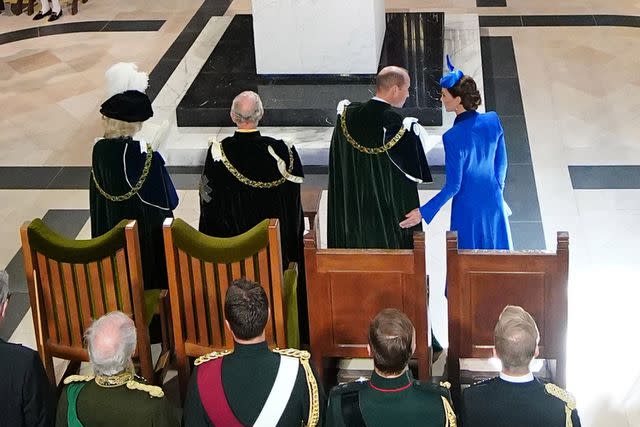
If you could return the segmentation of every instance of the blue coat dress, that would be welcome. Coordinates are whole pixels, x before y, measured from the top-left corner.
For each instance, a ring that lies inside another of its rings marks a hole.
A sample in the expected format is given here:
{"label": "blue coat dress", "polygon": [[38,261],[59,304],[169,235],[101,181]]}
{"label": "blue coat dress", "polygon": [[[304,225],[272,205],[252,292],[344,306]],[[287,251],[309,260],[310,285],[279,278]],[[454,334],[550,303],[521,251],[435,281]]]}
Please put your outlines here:
{"label": "blue coat dress", "polygon": [[453,196],[450,230],[458,232],[458,244],[460,249],[512,249],[512,244],[508,217],[511,213],[504,201],[503,196],[507,167],[507,157],[503,130],[496,112],[481,114],[474,111],[466,111],[456,117],[453,127],[443,135],[446,171],[446,183],[442,190],[428,202],[420,208],[423,219],[429,224],[442,206]]}

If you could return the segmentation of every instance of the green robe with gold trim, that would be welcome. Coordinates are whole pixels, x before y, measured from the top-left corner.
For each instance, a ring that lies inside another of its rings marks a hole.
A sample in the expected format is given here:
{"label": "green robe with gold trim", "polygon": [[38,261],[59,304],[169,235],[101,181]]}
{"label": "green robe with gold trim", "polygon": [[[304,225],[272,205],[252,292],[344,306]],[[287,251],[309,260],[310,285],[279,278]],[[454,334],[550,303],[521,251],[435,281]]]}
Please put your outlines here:
{"label": "green robe with gold trim", "polygon": [[[422,224],[403,230],[399,225],[407,213],[419,206],[417,184],[406,177],[392,161],[388,154],[405,156],[414,149],[414,160],[421,156],[423,165],[422,176],[431,179],[423,152],[415,152],[420,138],[411,131],[406,132],[395,146],[387,152],[379,154],[367,154],[356,149],[348,140],[341,128],[341,121],[339,115],[333,135],[330,149],[329,170],[327,243],[329,248],[362,248],[405,249],[413,248],[413,232],[422,230]],[[373,99],[365,103],[351,103],[344,111],[348,133],[361,146],[369,148],[379,147],[393,138],[402,127],[403,117],[387,103]]]}

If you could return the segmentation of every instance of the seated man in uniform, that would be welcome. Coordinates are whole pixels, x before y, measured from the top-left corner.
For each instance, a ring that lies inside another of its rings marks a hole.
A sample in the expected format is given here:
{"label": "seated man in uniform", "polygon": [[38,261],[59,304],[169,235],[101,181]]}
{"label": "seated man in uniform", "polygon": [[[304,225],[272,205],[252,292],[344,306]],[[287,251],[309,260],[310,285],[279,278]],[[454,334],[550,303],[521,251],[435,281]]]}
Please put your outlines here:
{"label": "seated man in uniform", "polygon": [[265,336],[265,327],[270,314],[268,300],[264,289],[257,283],[244,279],[233,281],[227,292],[224,309],[226,326],[231,330],[234,340],[234,352],[209,353],[197,359],[188,389],[184,406],[183,421],[185,427],[214,426],[236,427],[269,425],[283,427],[315,426],[322,425],[322,416],[324,397],[309,363],[309,352],[290,349],[286,350],[269,350]]}
{"label": "seated man in uniform", "polygon": [[132,360],[132,356],[136,348],[136,330],[133,321],[124,313],[116,311],[107,314],[94,321],[85,333],[90,361],[93,367],[94,375],[71,375],[64,380],[65,386],[60,398],[57,411],[56,426],[93,426],[104,425],[141,427],[142,426],[167,427],[180,425],[180,421],[171,405],[164,396],[163,390],[159,387],[145,384],[144,379],[135,376]]}
{"label": "seated man in uniform", "polygon": [[[47,427],[52,424],[55,406],[52,390],[38,353],[19,344],[8,343],[0,338],[0,410],[1,418],[0,425],[13,426],[36,426]],[[4,319],[9,301],[9,278],[6,272],[0,270],[0,325]]]}
{"label": "seated man in uniform", "polygon": [[370,381],[357,381],[337,386],[330,393],[326,424],[330,427],[343,427],[412,426],[435,427],[456,426],[456,417],[450,403],[450,396],[447,383],[443,383],[439,386],[414,380],[408,368],[408,362],[415,349],[415,329],[406,315],[396,309],[383,309],[370,324],[368,349],[374,360],[374,371]]}
{"label": "seated man in uniform", "polygon": [[507,306],[501,314],[494,330],[495,353],[502,363],[502,370],[499,377],[483,381],[463,391],[463,404],[462,419],[464,427],[482,427],[486,426],[503,427],[563,427],[567,426],[580,427],[580,420],[576,411],[575,400],[566,391],[551,383],[545,384],[534,377],[529,368],[530,362],[538,353],[539,332],[533,317],[519,306]]}

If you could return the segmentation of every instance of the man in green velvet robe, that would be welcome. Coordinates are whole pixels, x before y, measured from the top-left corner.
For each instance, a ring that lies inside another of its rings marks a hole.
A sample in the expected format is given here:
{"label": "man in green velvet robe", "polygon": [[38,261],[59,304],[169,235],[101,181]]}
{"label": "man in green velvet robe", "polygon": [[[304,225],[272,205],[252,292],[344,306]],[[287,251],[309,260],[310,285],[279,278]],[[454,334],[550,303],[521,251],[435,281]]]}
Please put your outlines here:
{"label": "man in green velvet robe", "polygon": [[350,103],[346,100],[341,102],[338,108],[338,118],[331,142],[329,168],[328,221],[328,248],[377,248],[392,249],[413,247],[413,232],[421,229],[421,224],[409,229],[402,229],[397,225],[418,202],[417,182],[431,182],[431,177],[423,146],[426,142],[426,133],[415,118],[404,118],[391,107],[402,107],[409,95],[410,77],[405,69],[392,66],[381,69],[376,79],[376,96],[365,103]]}

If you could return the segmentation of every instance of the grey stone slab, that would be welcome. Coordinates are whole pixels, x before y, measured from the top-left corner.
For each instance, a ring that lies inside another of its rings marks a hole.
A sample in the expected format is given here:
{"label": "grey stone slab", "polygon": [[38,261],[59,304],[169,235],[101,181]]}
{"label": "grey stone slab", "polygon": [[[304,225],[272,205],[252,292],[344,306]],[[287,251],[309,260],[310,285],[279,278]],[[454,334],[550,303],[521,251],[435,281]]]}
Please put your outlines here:
{"label": "grey stone slab", "polygon": [[62,168],[59,174],[54,177],[47,187],[47,189],[89,189],[90,171],[90,167],[71,167],[67,166]]}
{"label": "grey stone slab", "polygon": [[595,15],[596,24],[599,26],[614,26],[627,27],[640,28],[640,16],[613,15]]}
{"label": "grey stone slab", "polygon": [[569,170],[573,188],[576,189],[640,189],[640,166],[620,165],[594,166],[585,165],[587,166],[569,166]]}
{"label": "grey stone slab", "polygon": [[487,16],[479,16],[479,23],[480,27],[519,27],[523,25],[522,20],[522,16],[518,15],[491,15]]}
{"label": "grey stone slab", "polygon": [[513,221],[540,221],[541,218],[533,168],[531,165],[519,165],[510,165],[508,169],[504,196],[513,213],[510,219]]}
{"label": "grey stone slab", "polygon": [[501,118],[507,150],[508,164],[510,165],[521,164],[530,164],[532,163],[525,117],[519,116],[507,117],[509,116]]}
{"label": "grey stone slab", "polygon": [[108,22],[102,31],[119,32],[133,32],[148,31],[152,32],[160,30],[166,21],[164,20],[116,20]]}
{"label": "grey stone slab", "polygon": [[507,77],[507,78],[500,77],[500,78],[484,78],[485,103],[487,110],[496,110],[501,117],[514,116],[524,116],[524,112],[519,82],[518,78]]}
{"label": "grey stone slab", "polygon": [[510,223],[514,248],[516,250],[526,250],[535,249],[542,250],[546,249],[546,246],[544,238],[544,232],[542,222],[538,221],[532,222],[524,222],[512,221]]}
{"label": "grey stone slab", "polygon": [[485,79],[497,77],[510,77],[517,78],[518,74],[512,38],[508,36],[502,36],[498,37],[481,37],[481,53],[483,69],[483,75]]}
{"label": "grey stone slab", "polygon": [[594,15],[523,15],[523,25],[526,26],[596,26],[596,21]]}
{"label": "grey stone slab", "polygon": [[0,189],[45,189],[50,183],[61,171],[63,167],[39,167],[17,166],[10,166],[8,167],[0,167]]}
{"label": "grey stone slab", "polygon": [[176,189],[181,190],[195,190],[199,188],[201,174],[171,174],[172,181]]}
{"label": "grey stone slab", "polygon": [[506,0],[476,0],[476,3],[477,7],[506,7],[507,5]]}
{"label": "grey stone slab", "polygon": [[98,32],[103,30],[108,23],[108,21],[82,21],[84,22],[64,23],[49,25],[44,25],[38,28],[40,37],[54,35],[82,32]]}

